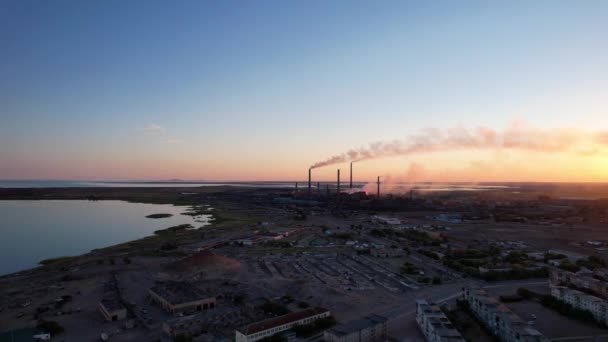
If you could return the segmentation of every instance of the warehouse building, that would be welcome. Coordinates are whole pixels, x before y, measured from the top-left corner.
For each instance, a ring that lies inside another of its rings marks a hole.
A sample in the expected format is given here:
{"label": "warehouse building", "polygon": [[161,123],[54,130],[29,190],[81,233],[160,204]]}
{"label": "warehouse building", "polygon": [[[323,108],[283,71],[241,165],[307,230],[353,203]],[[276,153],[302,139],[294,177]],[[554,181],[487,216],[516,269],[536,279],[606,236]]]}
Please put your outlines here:
{"label": "warehouse building", "polygon": [[98,308],[101,313],[107,321],[115,321],[125,319],[127,316],[127,310],[122,304],[116,295],[106,294],[98,304]]}
{"label": "warehouse building", "polygon": [[319,319],[329,317],[331,313],[327,310],[322,308],[311,308],[268,319],[258,322],[250,324],[235,331],[235,338],[236,342],[250,342],[255,341],[289,330],[298,325],[307,325],[312,323]]}
{"label": "warehouse building", "polygon": [[212,309],[216,307],[216,298],[207,294],[190,284],[183,282],[164,282],[156,285],[149,290],[150,298],[159,305],[166,311],[174,315],[181,313],[188,313]]}

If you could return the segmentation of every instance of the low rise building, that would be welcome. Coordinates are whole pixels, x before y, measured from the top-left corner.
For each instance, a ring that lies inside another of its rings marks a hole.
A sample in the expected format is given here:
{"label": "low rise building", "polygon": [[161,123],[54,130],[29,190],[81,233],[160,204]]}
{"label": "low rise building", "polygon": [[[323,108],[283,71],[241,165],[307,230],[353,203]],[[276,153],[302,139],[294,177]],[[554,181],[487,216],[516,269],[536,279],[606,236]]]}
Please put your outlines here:
{"label": "low rise building", "polygon": [[164,321],[162,325],[162,330],[168,335],[173,337],[180,334],[184,334],[192,336],[196,336],[202,333],[204,329],[203,325],[204,321],[200,314],[195,314],[181,317],[177,317]]}
{"label": "low rise building", "polygon": [[206,310],[215,308],[216,304],[216,297],[207,294],[190,284],[183,282],[177,282],[171,281],[157,284],[149,290],[150,298],[168,312],[174,315],[181,313],[188,313]]}
{"label": "low rise building", "polygon": [[550,274],[550,281],[552,285],[559,286],[568,286],[591,291],[599,297],[608,298],[608,282],[604,280],[604,276],[596,276],[594,272],[579,272],[575,273],[559,269],[551,269]]}
{"label": "low rise building", "polygon": [[255,341],[289,330],[298,325],[305,325],[310,324],[319,319],[329,317],[331,313],[327,310],[322,308],[311,308],[268,319],[258,322],[250,324],[235,331],[235,338],[236,342],[250,342]]}
{"label": "low rise building", "polygon": [[438,305],[430,304],[425,300],[420,299],[416,301],[416,321],[427,341],[432,342],[454,342],[465,341],[462,336],[440,309]]}
{"label": "low rise building", "polygon": [[98,308],[100,312],[104,317],[108,321],[115,321],[125,319],[127,316],[127,310],[116,295],[111,294],[107,293],[98,304]]}
{"label": "low rise building", "polygon": [[372,314],[361,319],[354,320],[346,323],[337,325],[329,329],[324,332],[324,342],[364,342],[385,341],[387,338],[387,318],[379,315]]}
{"label": "low rise building", "polygon": [[463,288],[463,299],[477,318],[491,333],[501,341],[506,342],[519,342],[524,341],[529,342],[536,341],[541,342],[550,341],[543,334],[529,325],[495,298],[488,295],[486,291],[477,289]]}
{"label": "low rise building", "polygon": [[598,297],[576,290],[563,286],[559,286],[551,285],[551,295],[555,298],[571,305],[575,308],[591,312],[596,320],[604,323],[608,323],[608,302]]}

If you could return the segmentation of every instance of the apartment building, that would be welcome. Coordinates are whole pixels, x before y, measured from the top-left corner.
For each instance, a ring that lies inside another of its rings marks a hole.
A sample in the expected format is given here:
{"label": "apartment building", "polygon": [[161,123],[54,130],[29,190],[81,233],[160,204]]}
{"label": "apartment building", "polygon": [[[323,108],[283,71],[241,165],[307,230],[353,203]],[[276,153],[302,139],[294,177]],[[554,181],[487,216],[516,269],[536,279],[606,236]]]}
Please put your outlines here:
{"label": "apartment building", "polygon": [[455,342],[466,341],[441,310],[437,304],[429,304],[425,299],[420,299],[416,301],[416,321],[425,337],[428,342]]}

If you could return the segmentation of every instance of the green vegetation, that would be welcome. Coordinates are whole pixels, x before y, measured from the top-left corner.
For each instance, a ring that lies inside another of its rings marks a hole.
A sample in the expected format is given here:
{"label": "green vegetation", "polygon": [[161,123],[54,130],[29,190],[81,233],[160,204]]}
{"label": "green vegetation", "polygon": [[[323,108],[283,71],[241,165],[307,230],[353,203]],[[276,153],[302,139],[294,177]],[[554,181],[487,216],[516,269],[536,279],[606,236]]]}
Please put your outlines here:
{"label": "green vegetation", "polygon": [[593,270],[597,268],[601,268],[606,266],[606,262],[602,259],[596,256],[590,256],[586,259],[580,259],[576,261],[576,265],[582,267],[584,267],[588,269]]}
{"label": "green vegetation", "polygon": [[571,272],[578,272],[580,269],[581,268],[577,265],[573,263],[568,259],[563,259],[560,263],[558,267],[561,269]]}
{"label": "green vegetation", "polygon": [[55,264],[65,262],[72,260],[73,260],[77,257],[69,256],[61,256],[63,257],[58,257],[46,259],[40,261],[39,264],[47,266],[45,265],[48,265]]}
{"label": "green vegetation", "polygon": [[159,213],[155,214],[147,215],[146,218],[157,219],[172,217],[173,216],[172,214],[164,213]]}
{"label": "green vegetation", "polygon": [[262,310],[267,313],[271,313],[277,315],[282,315],[286,314],[290,312],[286,307],[282,305],[272,301],[266,301],[261,307]]}
{"label": "green vegetation", "polygon": [[409,262],[404,262],[404,263],[401,267],[401,271],[402,273],[411,274],[417,274],[419,273],[419,269],[413,264]]}
{"label": "green vegetation", "polygon": [[291,247],[291,243],[286,241],[274,240],[270,240],[265,243],[265,246],[279,248],[289,248]]}
{"label": "green vegetation", "polygon": [[302,301],[298,303],[298,307],[302,309],[304,309],[310,307],[310,306],[311,305],[306,302]]}
{"label": "green vegetation", "polygon": [[437,276],[434,276],[432,279],[432,284],[435,285],[440,285],[442,282],[441,278]]}
{"label": "green vegetation", "polygon": [[428,284],[431,282],[431,278],[429,277],[418,277],[417,280],[417,282],[421,283]]}
{"label": "green vegetation", "polygon": [[418,252],[419,253],[426,256],[436,260],[440,260],[440,259],[439,255],[434,252],[429,250],[419,249]]}
{"label": "green vegetation", "polygon": [[153,233],[160,236],[174,235],[185,230],[194,228],[192,225],[188,224],[183,224],[181,225],[173,226],[165,229],[157,230]]}
{"label": "green vegetation", "polygon": [[50,321],[42,320],[38,323],[37,328],[39,329],[49,333],[54,336],[60,334],[64,332],[64,328],[58,323],[55,321]]}
{"label": "green vegetation", "polygon": [[545,263],[549,261],[549,260],[560,259],[566,259],[567,257],[566,255],[554,253],[547,253],[544,255],[544,259]]}
{"label": "green vegetation", "polygon": [[173,339],[174,342],[190,342],[193,340],[191,335],[186,333],[178,333],[180,334],[176,334]]}
{"label": "green vegetation", "polygon": [[[509,280],[548,277],[548,268],[544,267],[535,267],[533,261],[530,261],[525,253],[517,251],[513,251],[501,258],[500,256],[500,249],[493,247],[487,250],[480,250],[469,248],[462,250],[457,250],[447,253],[443,260],[444,265],[470,276],[483,279],[487,281]],[[480,267],[487,269],[487,272],[481,272]]]}
{"label": "green vegetation", "polygon": [[338,239],[347,239],[345,240],[351,239],[352,235],[351,233],[336,233],[331,236]]}

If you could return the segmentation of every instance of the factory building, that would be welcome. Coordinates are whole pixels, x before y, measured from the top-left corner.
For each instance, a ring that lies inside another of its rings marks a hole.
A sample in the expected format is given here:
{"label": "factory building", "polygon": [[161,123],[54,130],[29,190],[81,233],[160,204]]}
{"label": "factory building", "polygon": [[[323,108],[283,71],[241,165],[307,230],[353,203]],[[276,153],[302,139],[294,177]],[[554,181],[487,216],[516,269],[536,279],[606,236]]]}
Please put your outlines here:
{"label": "factory building", "polygon": [[172,337],[175,337],[176,335],[183,334],[192,336],[196,336],[202,333],[204,329],[203,323],[205,322],[204,317],[202,317],[198,314],[179,317],[177,317],[164,321],[162,327],[163,332]]}
{"label": "factory building", "polygon": [[387,318],[379,315],[372,314],[361,319],[354,320],[346,323],[337,325],[329,329],[324,332],[324,342],[366,342],[385,341],[387,338]]}
{"label": "factory building", "polygon": [[206,294],[197,288],[187,283],[181,282],[167,282],[160,283],[148,290],[150,298],[166,311],[174,315],[185,312],[193,312],[207,310],[215,308],[216,304],[215,297]]}
{"label": "factory building", "polygon": [[427,341],[432,342],[456,342],[465,341],[462,336],[440,309],[438,305],[430,304],[425,300],[420,299],[416,301],[416,321]]}
{"label": "factory building", "polygon": [[255,341],[289,330],[298,325],[305,325],[310,324],[319,319],[329,317],[331,313],[327,310],[322,308],[311,308],[268,319],[258,322],[250,324],[235,331],[235,342],[250,342]]}
{"label": "factory building", "polygon": [[555,298],[569,304],[575,308],[587,311],[592,313],[595,319],[599,321],[599,322],[608,323],[608,302],[598,297],[587,294],[583,292],[562,286],[551,285],[551,295]]}
{"label": "factory building", "polygon": [[125,319],[127,316],[127,311],[120,301],[117,296],[113,295],[105,295],[99,303],[98,308],[101,313],[107,321],[115,321]]}
{"label": "factory building", "polygon": [[501,341],[505,342],[538,341],[550,341],[537,330],[531,327],[518,316],[496,299],[490,296],[483,290],[463,288],[463,298],[477,318],[491,333]]}

